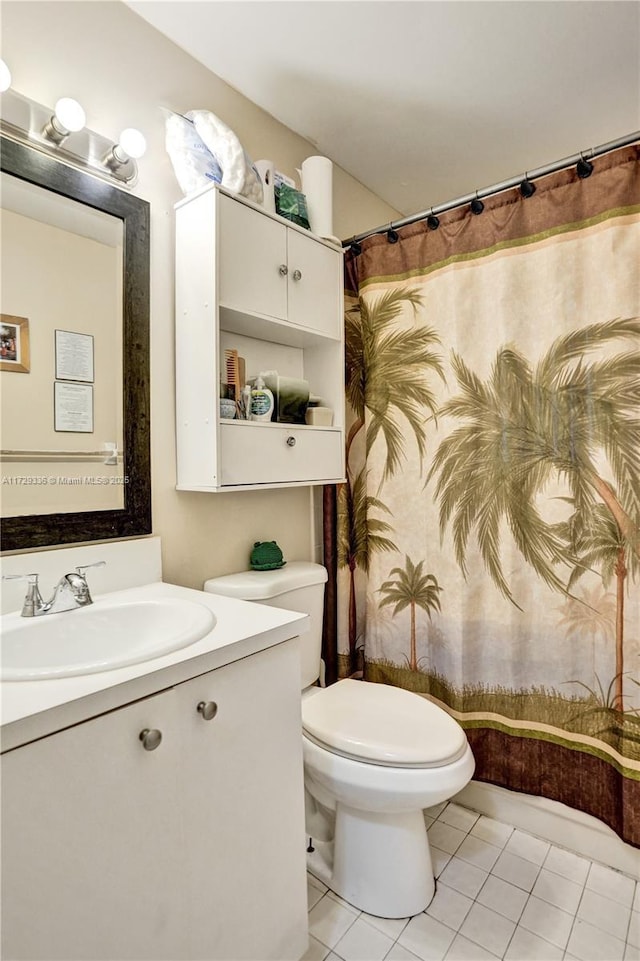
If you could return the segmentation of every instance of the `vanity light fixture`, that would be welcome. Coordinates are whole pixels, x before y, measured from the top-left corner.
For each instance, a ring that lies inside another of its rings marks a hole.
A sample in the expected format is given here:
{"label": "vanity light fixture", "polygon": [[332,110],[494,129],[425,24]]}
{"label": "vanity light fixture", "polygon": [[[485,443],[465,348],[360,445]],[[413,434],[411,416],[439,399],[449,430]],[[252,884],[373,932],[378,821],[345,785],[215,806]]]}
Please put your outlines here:
{"label": "vanity light fixture", "polygon": [[17,92],[11,85],[11,74],[6,64],[0,60],[0,88],[1,92],[0,129],[6,137],[35,148],[63,162],[89,172],[119,186],[132,187],[137,180],[138,169],[136,161],[146,151],[146,141],[141,132],[133,128],[123,130],[116,144],[85,126],[86,118],[84,110],[76,100],[65,96],[57,101],[54,111]]}
{"label": "vanity light fixture", "polygon": [[143,134],[135,128],[129,127],[122,131],[114,151],[120,149],[129,158],[134,159],[138,159],[144,155],[146,151],[146,140]]}
{"label": "vanity light fixture", "polygon": [[104,163],[114,175],[126,180],[127,171],[131,174],[135,166],[135,161],[144,155],[146,151],[146,140],[142,133],[135,128],[126,128],[121,132],[118,143],[114,145],[105,158]]}
{"label": "vanity light fixture", "polygon": [[43,129],[43,136],[58,146],[63,143],[72,132],[79,132],[85,127],[86,117],[84,109],[75,99],[68,97],[62,97],[56,103],[54,113]]}

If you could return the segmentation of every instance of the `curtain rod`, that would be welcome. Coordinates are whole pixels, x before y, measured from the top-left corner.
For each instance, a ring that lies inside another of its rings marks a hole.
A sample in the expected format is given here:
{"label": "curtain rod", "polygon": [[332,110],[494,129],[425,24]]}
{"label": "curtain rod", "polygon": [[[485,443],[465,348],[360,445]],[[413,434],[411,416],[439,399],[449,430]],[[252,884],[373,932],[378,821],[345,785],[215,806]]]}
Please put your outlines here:
{"label": "curtain rod", "polygon": [[555,162],[517,176],[450,201],[441,204],[399,220],[390,222],[362,233],[342,242],[342,247],[348,247],[355,243],[375,235],[385,233],[389,230],[403,227],[427,218],[470,203],[520,185],[524,179],[533,180],[576,164],[581,160],[588,160],[640,140],[640,130],[633,133],[602,145],[583,151]]}

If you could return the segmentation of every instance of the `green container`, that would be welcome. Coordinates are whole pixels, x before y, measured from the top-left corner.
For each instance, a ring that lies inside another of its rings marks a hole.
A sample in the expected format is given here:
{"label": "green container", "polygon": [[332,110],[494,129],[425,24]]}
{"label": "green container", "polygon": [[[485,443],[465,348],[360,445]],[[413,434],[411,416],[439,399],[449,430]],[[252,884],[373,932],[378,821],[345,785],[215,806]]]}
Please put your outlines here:
{"label": "green container", "polygon": [[275,198],[276,212],[287,219],[306,229],[310,229],[305,195],[299,191],[285,184],[281,184],[280,186],[276,186],[274,192]]}

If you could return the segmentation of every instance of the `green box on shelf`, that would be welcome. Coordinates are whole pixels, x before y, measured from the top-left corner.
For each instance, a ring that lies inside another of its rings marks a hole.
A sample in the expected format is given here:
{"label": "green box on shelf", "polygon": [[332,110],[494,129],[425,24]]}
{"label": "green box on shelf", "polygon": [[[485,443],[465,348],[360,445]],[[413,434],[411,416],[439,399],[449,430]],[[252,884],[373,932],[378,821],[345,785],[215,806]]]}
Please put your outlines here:
{"label": "green box on shelf", "polygon": [[305,417],[309,401],[309,382],[302,379],[283,376],[266,371],[263,375],[265,386],[272,391],[274,398],[274,409],[273,420],[280,423],[299,424],[305,424]]}
{"label": "green box on shelf", "polygon": [[287,219],[300,226],[310,230],[305,194],[284,183],[274,188],[276,212]]}

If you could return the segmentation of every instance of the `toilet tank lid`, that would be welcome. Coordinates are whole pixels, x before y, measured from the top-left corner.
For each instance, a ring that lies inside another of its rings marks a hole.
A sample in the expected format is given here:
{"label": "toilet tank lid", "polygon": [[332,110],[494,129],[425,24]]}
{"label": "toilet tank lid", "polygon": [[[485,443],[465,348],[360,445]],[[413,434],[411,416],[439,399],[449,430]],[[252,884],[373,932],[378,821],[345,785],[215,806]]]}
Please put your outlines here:
{"label": "toilet tank lid", "polygon": [[322,584],[327,581],[328,575],[324,566],[310,562],[294,562],[286,563],[282,568],[266,571],[249,570],[206,580],[203,589],[208,592],[244,600],[266,600],[296,589]]}

